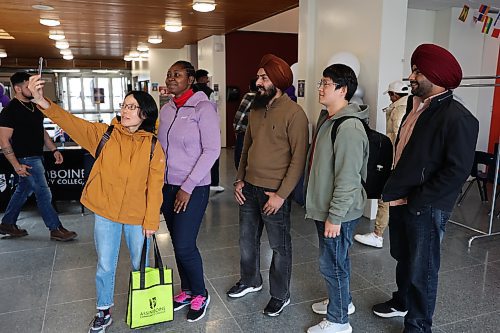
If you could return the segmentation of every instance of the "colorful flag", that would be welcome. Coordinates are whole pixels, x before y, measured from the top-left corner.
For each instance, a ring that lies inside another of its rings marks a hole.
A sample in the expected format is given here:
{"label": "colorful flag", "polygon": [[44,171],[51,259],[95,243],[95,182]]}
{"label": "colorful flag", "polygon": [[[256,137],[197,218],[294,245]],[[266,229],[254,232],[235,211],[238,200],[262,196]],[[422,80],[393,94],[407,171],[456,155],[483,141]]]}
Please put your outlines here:
{"label": "colorful flag", "polygon": [[491,36],[495,38],[499,38],[500,32],[500,20],[499,22],[500,15],[500,11],[497,15],[497,17],[494,24],[494,28]]}
{"label": "colorful flag", "polygon": [[465,5],[464,6],[460,15],[458,19],[463,22],[465,22],[467,18],[469,10],[469,6]]}
{"label": "colorful flag", "polygon": [[491,36],[495,38],[499,38],[500,30],[499,28],[494,28]]}
{"label": "colorful flag", "polygon": [[483,22],[484,22],[485,18],[489,12],[490,6],[489,6],[482,4],[479,9],[478,12],[478,18],[477,16],[478,21]]}
{"label": "colorful flag", "polygon": [[482,29],[482,33],[488,34],[493,21],[493,18],[488,16],[485,16],[483,27]]}

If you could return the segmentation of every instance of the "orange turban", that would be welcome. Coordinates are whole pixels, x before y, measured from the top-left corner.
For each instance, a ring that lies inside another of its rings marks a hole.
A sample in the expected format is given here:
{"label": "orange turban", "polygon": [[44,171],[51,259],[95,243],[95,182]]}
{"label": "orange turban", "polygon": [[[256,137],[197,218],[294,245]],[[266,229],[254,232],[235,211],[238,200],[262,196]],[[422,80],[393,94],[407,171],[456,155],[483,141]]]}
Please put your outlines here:
{"label": "orange turban", "polygon": [[263,56],[260,62],[259,67],[264,69],[267,75],[275,87],[276,87],[283,91],[290,87],[293,82],[293,74],[289,65],[282,59],[272,54],[267,54]]}

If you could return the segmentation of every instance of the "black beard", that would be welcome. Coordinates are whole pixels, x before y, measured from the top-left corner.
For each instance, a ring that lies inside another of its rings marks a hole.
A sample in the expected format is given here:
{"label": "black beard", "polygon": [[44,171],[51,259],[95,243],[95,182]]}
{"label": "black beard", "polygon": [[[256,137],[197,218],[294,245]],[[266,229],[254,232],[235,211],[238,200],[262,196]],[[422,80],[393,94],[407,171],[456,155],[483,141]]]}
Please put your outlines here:
{"label": "black beard", "polygon": [[33,101],[33,96],[32,95],[28,96],[23,92],[21,92],[22,96],[27,99],[31,101],[32,99]]}
{"label": "black beard", "polygon": [[272,99],[276,96],[277,92],[276,88],[273,86],[270,88],[265,90],[265,93],[262,93],[261,90],[258,91],[253,102],[254,105],[259,108],[262,107],[266,107]]}

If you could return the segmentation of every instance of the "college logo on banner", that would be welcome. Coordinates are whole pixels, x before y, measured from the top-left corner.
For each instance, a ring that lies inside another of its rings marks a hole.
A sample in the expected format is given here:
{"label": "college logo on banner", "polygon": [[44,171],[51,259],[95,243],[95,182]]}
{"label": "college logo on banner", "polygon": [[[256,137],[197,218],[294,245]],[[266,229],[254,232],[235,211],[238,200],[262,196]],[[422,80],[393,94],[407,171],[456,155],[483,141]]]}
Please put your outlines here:
{"label": "college logo on banner", "polygon": [[156,302],[156,297],[151,298],[149,300],[150,308],[153,309],[156,307],[157,301]]}
{"label": "college logo on banner", "polygon": [[5,174],[0,174],[0,192],[4,192],[5,191],[7,187],[7,183],[6,176]]}

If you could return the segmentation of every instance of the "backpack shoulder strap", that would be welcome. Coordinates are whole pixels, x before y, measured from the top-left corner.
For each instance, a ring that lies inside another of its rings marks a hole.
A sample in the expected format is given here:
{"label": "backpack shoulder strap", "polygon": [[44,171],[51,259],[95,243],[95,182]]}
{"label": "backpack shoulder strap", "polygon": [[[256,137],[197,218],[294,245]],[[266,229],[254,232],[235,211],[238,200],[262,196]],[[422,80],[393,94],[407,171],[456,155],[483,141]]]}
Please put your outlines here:
{"label": "backpack shoulder strap", "polygon": [[95,159],[97,159],[101,152],[104,146],[109,139],[114,128],[114,125],[109,125],[107,130],[103,135],[96,149],[95,155]]}
{"label": "backpack shoulder strap", "polygon": [[152,137],[151,146],[150,157],[150,161],[152,160],[154,152],[155,147],[157,140],[157,138],[154,134]]}

